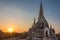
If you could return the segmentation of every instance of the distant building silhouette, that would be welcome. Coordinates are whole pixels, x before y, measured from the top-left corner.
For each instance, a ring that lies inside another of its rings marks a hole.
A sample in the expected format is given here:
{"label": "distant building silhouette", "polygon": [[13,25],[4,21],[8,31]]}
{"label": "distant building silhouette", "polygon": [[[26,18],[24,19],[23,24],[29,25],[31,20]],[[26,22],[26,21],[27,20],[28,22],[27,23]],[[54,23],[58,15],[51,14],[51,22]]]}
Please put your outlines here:
{"label": "distant building silhouette", "polygon": [[5,34],[1,31],[3,30],[0,30],[0,39],[2,39],[4,35]]}
{"label": "distant building silhouette", "polygon": [[32,28],[29,29],[28,35],[26,39],[27,40],[58,40],[58,39],[55,34],[55,30],[53,29],[51,25],[50,24],[50,29],[48,23],[45,18],[43,13],[42,2],[41,2],[40,6],[40,10],[38,20],[36,24],[35,19],[34,17],[34,26],[33,24]]}

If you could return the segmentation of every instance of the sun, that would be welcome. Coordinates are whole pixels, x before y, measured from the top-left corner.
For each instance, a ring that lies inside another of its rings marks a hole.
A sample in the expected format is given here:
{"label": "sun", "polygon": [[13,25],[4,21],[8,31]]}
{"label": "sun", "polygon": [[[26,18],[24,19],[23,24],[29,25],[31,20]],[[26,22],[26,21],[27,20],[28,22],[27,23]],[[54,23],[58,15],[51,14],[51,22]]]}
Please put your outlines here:
{"label": "sun", "polygon": [[9,29],[8,27],[8,32],[12,33],[14,30],[11,26]]}

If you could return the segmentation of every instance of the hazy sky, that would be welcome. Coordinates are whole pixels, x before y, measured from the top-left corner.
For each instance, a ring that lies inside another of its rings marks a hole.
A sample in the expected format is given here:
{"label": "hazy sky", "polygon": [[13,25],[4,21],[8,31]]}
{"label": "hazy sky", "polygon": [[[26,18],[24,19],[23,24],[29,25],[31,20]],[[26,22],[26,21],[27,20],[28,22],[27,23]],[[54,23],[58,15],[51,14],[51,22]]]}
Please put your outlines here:
{"label": "hazy sky", "polygon": [[[31,27],[32,27],[34,16],[35,16],[37,21],[39,13],[40,4],[40,0],[0,0],[0,29],[4,31],[4,32],[8,32],[6,31],[8,28],[9,27],[13,27],[16,33],[17,32],[21,32],[26,31]],[[56,33],[60,33],[59,29],[60,31],[60,0],[42,0],[43,7],[44,15],[49,24],[51,24],[54,29],[55,29]]]}

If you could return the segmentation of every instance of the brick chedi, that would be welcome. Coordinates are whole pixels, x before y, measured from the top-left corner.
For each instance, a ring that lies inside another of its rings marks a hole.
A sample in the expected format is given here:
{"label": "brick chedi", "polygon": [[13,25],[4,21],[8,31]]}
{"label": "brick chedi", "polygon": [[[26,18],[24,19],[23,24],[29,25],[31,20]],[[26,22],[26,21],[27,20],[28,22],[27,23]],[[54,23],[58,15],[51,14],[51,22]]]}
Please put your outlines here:
{"label": "brick chedi", "polygon": [[55,30],[53,29],[51,25],[50,24],[50,29],[48,23],[45,18],[44,15],[43,11],[42,2],[40,4],[40,10],[38,18],[38,20],[39,21],[35,22],[35,17],[34,19],[34,23],[32,27],[32,28],[29,29],[28,35],[26,39],[27,40],[58,40],[55,34]]}

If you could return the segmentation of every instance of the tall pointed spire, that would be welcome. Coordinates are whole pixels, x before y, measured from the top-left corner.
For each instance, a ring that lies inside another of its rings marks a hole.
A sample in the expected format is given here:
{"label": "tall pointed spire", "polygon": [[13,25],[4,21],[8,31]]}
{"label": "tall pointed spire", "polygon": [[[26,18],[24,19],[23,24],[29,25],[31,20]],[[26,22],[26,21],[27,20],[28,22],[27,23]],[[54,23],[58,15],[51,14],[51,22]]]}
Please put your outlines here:
{"label": "tall pointed spire", "polygon": [[40,7],[39,18],[42,17],[44,17],[42,5],[42,1],[41,0]]}
{"label": "tall pointed spire", "polygon": [[52,29],[52,25],[50,23],[50,29]]}
{"label": "tall pointed spire", "polygon": [[34,18],[34,26],[35,24],[35,16]]}

